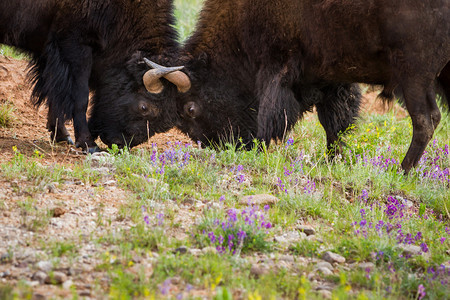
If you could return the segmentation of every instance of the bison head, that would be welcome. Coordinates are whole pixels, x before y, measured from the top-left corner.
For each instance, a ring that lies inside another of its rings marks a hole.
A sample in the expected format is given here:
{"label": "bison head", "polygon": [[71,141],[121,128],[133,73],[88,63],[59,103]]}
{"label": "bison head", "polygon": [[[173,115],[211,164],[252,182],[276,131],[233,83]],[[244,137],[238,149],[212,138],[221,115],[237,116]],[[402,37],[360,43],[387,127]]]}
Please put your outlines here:
{"label": "bison head", "polygon": [[125,66],[109,67],[101,77],[103,81],[95,84],[96,88],[90,112],[89,128],[94,138],[99,137],[108,146],[115,144],[121,147],[127,146],[131,148],[145,141],[156,133],[167,131],[175,125],[178,119],[176,111],[175,97],[177,90],[183,92],[190,88],[189,78],[180,70],[184,67],[175,67],[171,68],[163,67],[144,58],[140,54],[134,56]]}
{"label": "bison head", "polygon": [[251,93],[252,89],[245,84],[250,83],[243,73],[241,77],[238,69],[233,76],[229,76],[221,66],[211,66],[207,59],[202,57],[196,59],[180,60],[187,64],[184,70],[191,80],[192,86],[188,92],[178,94],[177,101],[177,110],[180,117],[178,128],[196,142],[200,141],[203,146],[219,147],[229,142],[238,146],[242,144],[250,148],[257,133],[257,119],[258,105],[256,97]]}

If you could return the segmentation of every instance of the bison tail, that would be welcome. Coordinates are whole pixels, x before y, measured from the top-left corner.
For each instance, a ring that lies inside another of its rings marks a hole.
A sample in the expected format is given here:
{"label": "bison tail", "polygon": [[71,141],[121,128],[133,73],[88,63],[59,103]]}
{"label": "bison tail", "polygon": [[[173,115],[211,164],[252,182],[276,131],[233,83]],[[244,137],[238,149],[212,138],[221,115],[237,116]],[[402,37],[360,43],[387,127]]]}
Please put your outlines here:
{"label": "bison tail", "polygon": [[446,107],[447,111],[450,111],[450,61],[442,70],[440,74],[437,79],[438,83],[438,94],[441,95],[441,100],[442,104]]}

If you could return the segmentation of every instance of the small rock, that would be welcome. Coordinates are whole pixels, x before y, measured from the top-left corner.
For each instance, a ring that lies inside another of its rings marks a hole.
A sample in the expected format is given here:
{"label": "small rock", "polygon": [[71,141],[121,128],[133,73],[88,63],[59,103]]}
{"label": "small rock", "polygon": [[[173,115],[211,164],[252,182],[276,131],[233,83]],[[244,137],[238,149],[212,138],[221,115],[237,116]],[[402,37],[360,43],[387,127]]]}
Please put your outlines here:
{"label": "small rock", "polygon": [[334,273],[328,268],[325,267],[321,267],[316,270],[326,276],[332,275]]}
{"label": "small rock", "polygon": [[54,193],[56,190],[56,185],[54,183],[50,183],[48,184],[47,184],[45,188],[48,192],[49,193]]}
{"label": "small rock", "polygon": [[105,182],[102,184],[105,186],[111,186],[116,184],[116,181],[114,180],[109,180]]}
{"label": "small rock", "polygon": [[333,286],[329,284],[325,284],[327,283],[320,285],[315,288],[317,291],[324,290],[331,291],[333,290]]}
{"label": "small rock", "polygon": [[318,293],[319,293],[321,298],[324,299],[332,299],[332,292],[327,290],[319,290]]}
{"label": "small rock", "polygon": [[320,268],[327,268],[331,270],[333,270],[334,269],[332,265],[329,262],[323,261],[319,262],[314,266],[315,271],[316,270],[318,270]]}
{"label": "small rock", "polygon": [[208,246],[210,247],[206,247],[202,249],[202,251],[204,254],[211,253],[215,254],[217,253],[217,249],[214,247]]}
{"label": "small rock", "polygon": [[186,246],[182,246],[177,248],[172,252],[175,254],[186,254],[188,252],[188,248]]}
{"label": "small rock", "polygon": [[45,278],[45,283],[50,284],[52,284],[56,285],[64,283],[67,279],[67,275],[65,273],[57,271],[54,272]]}
{"label": "small rock", "polygon": [[300,225],[295,228],[301,232],[303,232],[308,236],[313,235],[315,234],[315,230],[312,226],[306,225]]}
{"label": "small rock", "polygon": [[12,253],[8,252],[1,254],[0,259],[0,263],[7,263],[12,261]]}
{"label": "small rock", "polygon": [[359,263],[358,266],[360,269],[365,270],[369,269],[372,270],[376,267],[375,266],[373,263],[369,262],[362,262],[364,263]]}
{"label": "small rock", "polygon": [[45,300],[46,298],[46,296],[39,293],[35,293],[33,294],[31,299],[34,300]]}
{"label": "small rock", "polygon": [[56,207],[52,210],[52,214],[54,218],[56,218],[60,217],[66,213],[66,210],[64,208],[60,207]]}
{"label": "small rock", "polygon": [[255,264],[257,265],[252,265],[250,272],[252,275],[259,276],[265,275],[269,273],[270,272],[270,268],[267,265],[263,264]]}
{"label": "small rock", "polygon": [[276,236],[274,239],[275,242],[279,243],[282,247],[286,247],[303,239],[306,238],[306,234],[302,232],[294,231],[289,231],[291,232],[284,233],[284,234],[280,236]]}
{"label": "small rock", "polygon": [[238,202],[242,205],[259,205],[259,206],[263,205],[267,205],[272,206],[279,202],[279,200],[277,197],[267,194],[260,194],[256,195],[251,195],[242,197]]}
{"label": "small rock", "polygon": [[33,274],[31,279],[34,281],[38,281],[41,284],[43,284],[45,281],[47,277],[47,275],[45,272],[41,271],[38,271]]}
{"label": "small rock", "polygon": [[200,249],[189,249],[189,253],[194,256],[198,256],[202,254],[202,250]]}
{"label": "small rock", "polygon": [[13,188],[19,188],[19,182],[16,180],[14,180],[10,182],[10,183],[11,188],[15,189]]}
{"label": "small rock", "polygon": [[74,284],[72,280],[68,280],[64,282],[62,286],[65,290],[70,290],[70,289],[73,285]]}
{"label": "small rock", "polygon": [[51,271],[53,267],[53,264],[49,261],[41,261],[36,264],[36,266],[37,268],[42,271],[47,273]]}
{"label": "small rock", "polygon": [[5,278],[11,275],[10,271],[6,270],[8,271],[0,272],[0,278]]}
{"label": "small rock", "polygon": [[279,258],[280,261],[283,261],[293,263],[295,262],[294,256],[290,255],[281,255]]}
{"label": "small rock", "polygon": [[328,251],[327,251],[322,255],[322,259],[330,263],[345,263],[345,261],[346,261],[344,257],[338,254]]}
{"label": "small rock", "polygon": [[78,291],[80,292],[78,293],[80,297],[90,297],[91,295],[91,291],[89,290],[80,290],[82,291]]}
{"label": "small rock", "polygon": [[399,245],[397,245],[396,248],[402,250],[404,256],[405,255],[410,256],[414,256],[422,254],[422,251],[420,247],[415,245],[411,245],[401,244]]}
{"label": "small rock", "polygon": [[450,249],[445,252],[447,253],[445,254],[450,255]]}

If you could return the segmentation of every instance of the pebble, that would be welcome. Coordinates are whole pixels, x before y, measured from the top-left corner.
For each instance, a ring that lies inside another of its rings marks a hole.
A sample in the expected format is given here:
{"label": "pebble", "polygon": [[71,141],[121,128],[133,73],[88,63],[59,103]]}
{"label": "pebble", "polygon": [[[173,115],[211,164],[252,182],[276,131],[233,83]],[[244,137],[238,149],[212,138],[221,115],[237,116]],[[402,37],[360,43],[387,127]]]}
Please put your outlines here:
{"label": "pebble", "polygon": [[405,255],[409,255],[414,256],[422,254],[422,251],[420,247],[415,245],[411,245],[401,244],[399,245],[397,245],[396,248],[402,250],[403,254]]}
{"label": "pebble", "polygon": [[208,246],[210,247],[206,247],[202,249],[202,251],[205,255],[207,253],[211,253],[216,254],[217,253],[217,249],[214,247]]}
{"label": "pebble", "polygon": [[345,261],[346,261],[344,257],[338,254],[328,251],[327,251],[322,255],[322,259],[330,263],[345,263]]}
{"label": "pebble", "polygon": [[304,232],[307,236],[314,235],[316,233],[314,228],[312,226],[306,225],[300,225],[295,228],[301,232]]}
{"label": "pebble", "polygon": [[52,214],[54,218],[56,218],[60,217],[66,213],[66,210],[64,208],[60,207],[56,207],[52,210]]}
{"label": "pebble", "polygon": [[47,299],[46,296],[43,295],[39,293],[34,293],[31,299],[34,300],[43,300]]}
{"label": "pebble", "polygon": [[45,188],[48,192],[49,193],[54,193],[56,190],[56,184],[54,183],[50,183],[48,184],[47,184]]}
{"label": "pebble", "polygon": [[270,268],[267,265],[263,264],[255,264],[257,265],[252,265],[250,272],[252,275],[259,276],[265,275],[269,273],[270,272]]}
{"label": "pebble", "polygon": [[6,263],[11,261],[12,259],[12,254],[8,252],[4,253],[0,256],[0,263]]}
{"label": "pebble", "polygon": [[259,205],[259,206],[263,205],[267,205],[272,206],[279,202],[278,198],[272,195],[266,194],[260,194],[256,195],[250,195],[242,197],[238,202],[242,205]]}
{"label": "pebble", "polygon": [[56,285],[64,283],[67,279],[67,275],[62,272],[56,271],[52,273],[51,276],[47,276],[45,280],[45,283],[49,284],[53,284]]}
{"label": "pebble", "polygon": [[7,277],[11,275],[10,271],[6,270],[8,271],[0,272],[0,278],[4,278]]}
{"label": "pebble", "polygon": [[375,264],[370,262],[362,262],[364,263],[359,263],[358,266],[360,269],[365,270],[369,269],[372,270],[375,268]]}
{"label": "pebble", "polygon": [[329,268],[327,269],[332,270],[334,269],[332,265],[329,262],[325,261],[320,261],[322,262],[318,262],[314,267],[315,270],[318,270],[320,268]]}
{"label": "pebble", "polygon": [[290,255],[281,255],[279,258],[280,261],[283,261],[293,263],[295,262],[295,260],[294,256]]}
{"label": "pebble", "polygon": [[318,292],[320,295],[322,299],[332,299],[332,292],[327,290],[319,290]]}
{"label": "pebble", "polygon": [[33,281],[37,281],[41,284],[43,284],[48,276],[45,272],[41,271],[38,271],[34,273],[31,278]]}
{"label": "pebble", "polygon": [[47,273],[51,271],[53,267],[53,264],[49,261],[41,261],[36,264],[36,266],[37,268],[42,271],[47,272]]}
{"label": "pebble", "polygon": [[284,233],[284,234],[280,236],[276,236],[274,239],[274,241],[280,244],[280,246],[285,247],[289,246],[305,238],[306,238],[306,234],[302,232],[294,231],[289,231],[291,232]]}
{"label": "pebble", "polygon": [[332,275],[333,273],[329,268],[323,267],[321,267],[316,270],[317,271],[321,273],[326,276]]}
{"label": "pebble", "polygon": [[72,280],[68,280],[64,282],[62,286],[65,290],[70,290],[70,289],[73,285],[74,284]]}
{"label": "pebble", "polygon": [[91,295],[91,291],[89,290],[83,290],[79,291],[79,296],[82,297],[90,297]]}
{"label": "pebble", "polygon": [[188,252],[188,248],[186,246],[182,246],[177,248],[172,252],[175,254],[186,254]]}
{"label": "pebble", "polygon": [[189,253],[194,256],[199,256],[204,252],[200,249],[189,249]]}

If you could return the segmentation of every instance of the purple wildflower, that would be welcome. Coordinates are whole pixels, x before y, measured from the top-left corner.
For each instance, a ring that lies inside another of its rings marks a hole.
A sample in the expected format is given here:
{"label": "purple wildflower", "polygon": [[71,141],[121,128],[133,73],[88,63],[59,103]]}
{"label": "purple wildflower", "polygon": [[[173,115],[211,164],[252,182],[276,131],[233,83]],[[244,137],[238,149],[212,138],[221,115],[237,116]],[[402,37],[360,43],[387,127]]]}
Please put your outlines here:
{"label": "purple wildflower", "polygon": [[426,253],[427,253],[429,249],[426,243],[421,243],[420,246],[421,250]]}
{"label": "purple wildflower", "polygon": [[425,296],[426,295],[425,288],[421,283],[418,287],[417,296],[419,300],[423,299]]}

